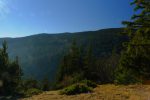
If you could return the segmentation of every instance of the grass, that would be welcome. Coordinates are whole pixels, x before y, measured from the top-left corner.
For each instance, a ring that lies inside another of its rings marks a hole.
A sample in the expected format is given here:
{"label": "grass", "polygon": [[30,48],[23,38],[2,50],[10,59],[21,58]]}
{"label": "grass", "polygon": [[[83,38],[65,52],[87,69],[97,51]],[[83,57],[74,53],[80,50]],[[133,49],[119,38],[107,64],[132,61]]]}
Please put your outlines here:
{"label": "grass", "polygon": [[98,85],[95,89],[94,88],[92,93],[88,93],[73,95],[68,95],[70,96],[65,95],[61,95],[60,96],[59,91],[51,91],[45,92],[41,94],[34,96],[30,98],[22,99],[25,100],[40,100],[38,99],[47,100],[149,100],[150,98],[150,85],[118,85],[108,84],[106,85]]}

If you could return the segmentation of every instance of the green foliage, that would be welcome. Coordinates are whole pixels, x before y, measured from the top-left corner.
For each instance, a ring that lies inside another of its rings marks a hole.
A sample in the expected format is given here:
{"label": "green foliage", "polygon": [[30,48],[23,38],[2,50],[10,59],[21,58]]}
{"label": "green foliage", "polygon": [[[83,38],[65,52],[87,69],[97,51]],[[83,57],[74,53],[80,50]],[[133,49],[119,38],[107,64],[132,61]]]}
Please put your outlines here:
{"label": "green foliage", "polygon": [[25,91],[24,95],[25,97],[29,97],[33,95],[36,95],[42,93],[42,91],[38,89],[34,88],[32,88],[28,89],[27,91]]}
{"label": "green foliage", "polygon": [[[85,50],[89,47],[88,44],[92,45],[93,53],[94,56],[102,57],[110,54],[112,50],[113,47],[117,48],[117,51],[120,51],[122,42],[126,41],[128,39],[119,33],[123,30],[119,28],[113,28],[109,29],[106,29],[94,31],[84,32],[80,32],[72,34],[67,33],[57,34],[42,34],[34,35],[26,37],[18,38],[5,38],[9,45],[8,51],[9,53],[10,59],[16,58],[16,54],[20,59],[19,63],[23,71],[25,79],[31,77],[38,80],[42,80],[46,75],[49,76],[49,80],[53,82],[57,70],[61,60],[63,56],[68,54],[69,48],[72,42],[73,38],[77,39],[77,45],[79,45],[83,46],[84,51]],[[4,39],[4,38],[1,38],[0,42],[1,44]]]}
{"label": "green foliage", "polygon": [[114,79],[115,72],[116,66],[118,66],[119,61],[120,57],[120,55],[113,51],[111,55],[109,57],[105,57],[97,59],[96,62],[96,67],[93,69],[95,69],[95,73],[93,73],[93,79],[95,80],[100,84],[113,83]]}
{"label": "green foliage", "polygon": [[31,88],[41,89],[40,88],[38,81],[34,79],[30,78],[31,79],[26,79],[22,81],[22,86],[25,90],[25,91]]}
{"label": "green foliage", "polygon": [[75,83],[77,83],[83,80],[90,80],[101,83],[101,84],[105,83],[109,83],[114,81],[114,71],[116,67],[118,64],[119,59],[119,55],[114,50],[112,53],[109,57],[104,57],[98,58],[94,57],[94,55],[92,49],[93,49],[92,46],[88,46],[90,47],[86,50],[82,50],[81,48],[79,53],[79,47],[77,47],[76,43],[73,42],[73,43],[70,50],[72,51],[67,54],[69,55],[64,56],[60,65],[60,70],[58,71],[58,75],[56,84],[61,84],[55,86],[65,87]]}
{"label": "green foliage", "polygon": [[[119,66],[119,69],[116,76],[116,80],[118,83],[132,83],[132,79],[133,80],[133,84],[137,78],[139,81],[144,80],[146,80],[150,78],[150,40],[150,19],[150,1],[148,0],[136,0],[132,3],[136,5],[135,9],[138,10],[140,10],[140,14],[136,15],[133,16],[131,22],[123,22],[127,27],[125,28],[125,32],[129,37],[130,39],[128,43],[126,43],[125,48],[125,49],[122,54]],[[128,76],[129,77],[131,81],[129,82],[127,80]],[[120,71],[121,70],[123,71]],[[132,75],[129,75],[130,74]]]}
{"label": "green foliage", "polygon": [[63,86],[64,87],[70,85],[74,83],[76,83],[83,79],[83,72],[82,74],[83,69],[82,58],[81,52],[77,45],[75,41],[74,40],[71,46],[70,51],[68,54],[69,55],[64,56],[64,57],[60,65],[60,68],[58,72],[57,82]]}
{"label": "green foliage", "polygon": [[60,94],[73,95],[83,93],[87,93],[92,92],[92,88],[87,86],[87,85],[82,83],[79,83],[72,85],[60,91]]}
{"label": "green foliage", "polygon": [[40,84],[39,83],[37,80],[31,78],[29,79],[25,79],[21,81],[17,89],[18,92],[17,92],[16,96],[24,97],[28,97],[34,95],[36,95],[44,91],[41,89],[42,85]]}
{"label": "green foliage", "polygon": [[97,84],[95,82],[88,80],[83,80],[79,83],[82,83],[88,86],[88,87],[92,87],[93,88],[97,87]]}
{"label": "green foliage", "polygon": [[117,71],[117,73],[115,77],[116,77],[114,81],[115,84],[121,84],[128,85],[129,84],[140,83],[140,79],[139,81],[135,74],[135,72],[133,72],[133,71],[128,69],[124,69],[120,68],[119,70],[119,68],[115,71]]}
{"label": "green foliage", "polygon": [[79,73],[80,74],[77,73],[75,74],[71,75],[73,76],[67,75],[69,76],[63,76],[63,79],[61,81],[57,81],[53,87],[55,89],[61,89],[70,85],[81,81],[82,79],[83,81],[83,75]]}
{"label": "green foliage", "polygon": [[10,61],[9,58],[7,51],[7,47],[8,49],[7,44],[5,40],[2,45],[2,48],[0,50],[0,79],[1,83],[0,90],[0,95],[13,95],[17,93],[18,87],[20,85],[22,73],[21,69],[18,62],[18,58],[17,56],[15,61]]}
{"label": "green foliage", "polygon": [[95,79],[95,75],[92,74],[95,73],[95,68],[94,70],[95,66],[95,60],[92,49],[93,49],[91,45],[90,45],[86,51],[86,53],[83,57],[83,61],[81,62],[83,62],[83,66],[84,78],[90,80],[94,80]]}

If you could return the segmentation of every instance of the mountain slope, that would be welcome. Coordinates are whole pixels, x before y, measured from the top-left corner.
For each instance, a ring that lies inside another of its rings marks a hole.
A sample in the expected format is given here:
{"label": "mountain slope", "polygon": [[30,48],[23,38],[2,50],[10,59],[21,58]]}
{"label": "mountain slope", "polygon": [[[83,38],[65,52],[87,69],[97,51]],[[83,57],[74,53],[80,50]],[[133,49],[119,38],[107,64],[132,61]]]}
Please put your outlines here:
{"label": "mountain slope", "polygon": [[95,31],[84,32],[72,33],[52,34],[41,34],[24,37],[18,38],[1,38],[0,41],[1,42],[5,40],[8,42],[8,49],[9,55],[12,59],[16,56],[18,56],[20,61],[20,63],[26,77],[30,77],[38,79],[42,79],[48,75],[51,80],[54,78],[57,68],[62,57],[68,51],[70,46],[73,39],[76,39],[77,43],[85,49],[86,49],[90,43],[93,47],[95,56],[99,57],[109,55],[114,47],[116,50],[120,51],[122,42],[127,40],[128,39],[124,36],[123,36],[118,33],[121,33],[122,29],[118,28],[113,28],[111,29],[106,29]]}

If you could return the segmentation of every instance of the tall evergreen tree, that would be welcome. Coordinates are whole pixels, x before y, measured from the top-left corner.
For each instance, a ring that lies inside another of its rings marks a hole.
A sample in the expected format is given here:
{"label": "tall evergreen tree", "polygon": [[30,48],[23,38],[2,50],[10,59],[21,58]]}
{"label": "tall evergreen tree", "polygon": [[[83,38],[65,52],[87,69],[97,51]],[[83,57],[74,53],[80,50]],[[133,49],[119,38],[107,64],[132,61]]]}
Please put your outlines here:
{"label": "tall evergreen tree", "polygon": [[8,72],[10,77],[8,78],[10,78],[9,81],[10,79],[9,85],[10,86],[8,86],[11,91],[11,92],[16,93],[17,93],[18,89],[19,86],[22,80],[21,79],[21,78],[23,74],[21,68],[19,64],[18,57],[16,57],[15,61],[11,62],[9,65]]}
{"label": "tall evergreen tree", "polygon": [[83,62],[80,49],[77,45],[75,39],[72,43],[72,44],[67,55],[64,56],[60,64],[60,65],[57,78],[57,83],[60,83],[61,82],[67,85],[68,84],[70,84],[74,82],[74,81],[78,81],[78,79],[80,79],[83,73]]}
{"label": "tall evergreen tree", "polygon": [[2,45],[2,48],[0,50],[0,78],[1,84],[0,91],[0,95],[6,95],[15,94],[17,91],[17,89],[21,80],[22,72],[18,62],[18,58],[16,58],[16,60],[12,62],[9,59],[7,51],[7,44],[5,40]]}
{"label": "tall evergreen tree", "polygon": [[1,94],[6,93],[4,92],[8,90],[6,89],[8,84],[9,76],[8,70],[9,66],[9,63],[7,51],[7,44],[5,40],[2,45],[2,48],[0,50],[0,79],[2,84],[0,92]]}
{"label": "tall evergreen tree", "polygon": [[92,47],[90,44],[86,51],[86,53],[83,60],[84,60],[83,64],[84,68],[83,70],[84,74],[84,78],[85,78],[89,80],[96,80],[94,79],[98,77],[96,77],[95,64],[95,60],[93,54]]}
{"label": "tall evergreen tree", "polygon": [[69,65],[71,68],[70,74],[71,73],[75,72],[73,71],[80,72],[82,69],[82,58],[80,49],[77,45],[75,40],[74,40],[71,47],[69,55],[70,59],[69,58],[70,62],[69,60]]}
{"label": "tall evergreen tree", "polygon": [[122,23],[126,25],[125,32],[129,37],[130,39],[128,43],[125,43],[125,48],[126,48],[123,52],[121,57],[120,64],[116,71],[117,72],[116,77],[116,82],[119,83],[130,83],[138,81],[136,80],[141,80],[150,79],[150,1],[148,0],[134,0],[134,2],[132,4],[136,5],[135,10],[135,11],[139,10],[140,14],[134,15],[133,14],[132,21],[130,22],[126,21]]}

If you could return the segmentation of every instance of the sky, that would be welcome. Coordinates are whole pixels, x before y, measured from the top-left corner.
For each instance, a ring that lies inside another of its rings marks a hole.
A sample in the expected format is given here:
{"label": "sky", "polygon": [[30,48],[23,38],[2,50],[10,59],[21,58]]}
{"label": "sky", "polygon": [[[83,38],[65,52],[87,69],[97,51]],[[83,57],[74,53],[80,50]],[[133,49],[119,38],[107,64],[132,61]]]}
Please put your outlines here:
{"label": "sky", "polygon": [[125,20],[130,20],[131,15],[134,13],[133,8],[130,4],[131,0],[0,0],[0,37],[20,37],[27,36],[40,33],[57,33],[70,32],[91,31],[107,28],[113,28],[122,27],[122,26],[121,22]]}

